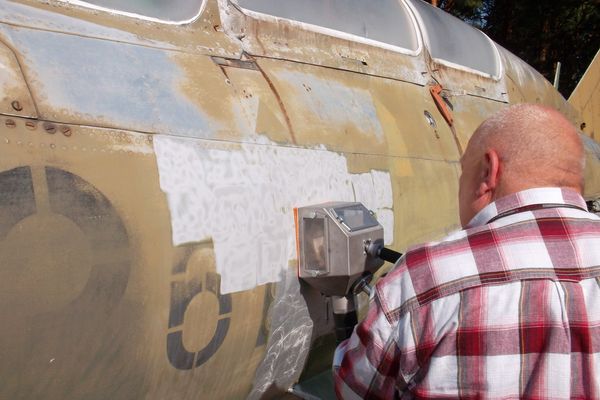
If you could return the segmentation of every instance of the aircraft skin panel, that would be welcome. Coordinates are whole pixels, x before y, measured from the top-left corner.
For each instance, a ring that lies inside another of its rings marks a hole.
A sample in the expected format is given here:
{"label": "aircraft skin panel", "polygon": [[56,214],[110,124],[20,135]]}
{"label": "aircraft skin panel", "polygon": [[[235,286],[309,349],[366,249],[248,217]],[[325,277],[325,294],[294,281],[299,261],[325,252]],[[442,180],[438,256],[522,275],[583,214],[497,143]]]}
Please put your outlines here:
{"label": "aircraft skin panel", "polygon": [[[3,213],[24,210],[20,217],[10,220],[3,214],[2,260],[2,309],[0,317],[3,322],[0,372],[3,377],[0,398],[122,398],[197,398],[200,392],[210,398],[240,398],[252,388],[253,372],[264,354],[266,342],[257,342],[264,330],[262,315],[263,307],[268,307],[267,284],[246,292],[227,295],[220,294],[219,276],[215,273],[214,248],[212,241],[173,246],[170,235],[170,217],[164,193],[160,190],[157,166],[150,135],[69,125],[54,125],[55,131],[49,130],[51,123],[37,123],[34,130],[27,127],[27,119],[10,117],[16,124],[11,130],[2,130],[2,153],[0,183],[6,185],[0,196]],[[247,318],[258,310],[256,318]]]}
{"label": "aircraft skin panel", "polygon": [[185,85],[183,72],[171,59],[168,51],[114,42],[20,28],[4,28],[14,46],[20,49],[32,93],[36,100],[38,109],[42,117],[52,120],[106,127],[116,127],[145,132],[158,132],[171,131],[175,134],[187,136],[210,137],[214,131],[239,131],[231,126],[228,130],[216,119],[211,117],[210,111],[223,113],[222,119],[234,119],[234,109],[227,114],[225,109],[211,110],[213,93],[231,92],[218,67],[213,64],[208,57],[196,57],[197,68],[205,70],[204,81],[213,83],[204,87],[204,91],[196,95],[204,107],[198,107],[177,90]]}
{"label": "aircraft skin panel", "polygon": [[426,74],[428,70],[422,56],[422,46],[416,56],[379,47],[359,44],[346,35],[334,37],[308,27],[305,23],[267,16],[259,19],[250,17],[229,2],[219,0],[222,4],[220,14],[224,32],[234,37],[240,37],[242,47],[245,52],[254,56],[288,60],[357,72],[369,75],[382,76],[423,85],[427,83]]}
{"label": "aircraft skin panel", "polygon": [[[509,102],[536,101],[570,110],[559,95],[527,67],[501,51],[506,76],[492,85],[494,93],[477,89],[482,77],[470,79],[467,72],[432,71],[425,50],[417,55],[402,54],[307,30],[300,25],[253,20],[237,13],[221,21],[227,6],[210,0],[198,21],[185,26],[161,25],[58,2],[19,1],[0,10],[0,64],[8,70],[0,79],[4,97],[0,103],[0,261],[0,322],[0,398],[21,399],[226,399],[278,397],[299,380],[303,371],[319,372],[328,367],[308,354],[312,351],[327,359],[332,348],[332,313],[328,299],[298,281],[292,208],[331,199],[365,201],[386,227],[386,243],[399,250],[422,241],[436,239],[459,228],[457,200],[460,155],[476,125]],[[588,142],[587,193],[600,193],[600,152]],[[443,104],[435,101],[430,89],[439,82]],[[16,98],[24,103],[20,112],[11,105]],[[234,30],[252,26],[242,37]],[[506,94],[497,91],[505,84]]]}
{"label": "aircraft skin panel", "polygon": [[[377,112],[372,97],[367,88],[361,88],[356,86],[364,86],[365,79],[357,79],[349,74],[345,77],[338,73],[337,81],[326,76],[318,76],[316,68],[309,73],[310,67],[300,69],[290,64],[276,67],[271,63],[274,68],[267,68],[272,80],[277,82],[285,96],[284,103],[288,103],[295,99],[297,104],[305,104],[307,108],[305,117],[302,122],[296,118],[296,124],[308,125],[301,130],[312,131],[313,135],[317,136],[319,131],[323,133],[328,133],[332,136],[341,136],[339,132],[331,132],[331,128],[324,130],[323,121],[338,127],[343,127],[343,135],[348,137],[350,141],[358,141],[356,147],[367,144],[373,147],[384,144],[384,133],[377,116]],[[327,141],[328,137],[321,137],[320,142]]]}
{"label": "aircraft skin panel", "polygon": [[480,75],[447,66],[438,62],[432,61],[432,75],[438,82],[442,82],[449,95],[463,96],[468,95],[494,100],[503,103],[508,102],[505,79],[503,73],[499,79],[486,78]]}
{"label": "aircraft skin panel", "polygon": [[92,22],[87,22],[79,18],[51,11],[42,4],[33,2],[25,3],[19,3],[11,1],[5,1],[0,11],[0,21],[8,23],[14,26],[34,28],[52,32],[68,33],[80,36],[94,37],[108,40],[160,47],[165,48],[176,48],[164,41],[158,41],[146,40],[142,37],[126,31],[106,26]]}
{"label": "aircraft skin panel", "polygon": [[575,108],[581,112],[582,120],[580,124],[581,130],[587,135],[597,140],[600,135],[600,51],[598,51],[587,70],[568,100]]}
{"label": "aircraft skin panel", "polygon": [[10,48],[0,43],[0,70],[3,72],[0,75],[0,89],[2,94],[0,98],[0,114],[15,115],[35,118],[37,115],[27,84],[23,76],[18,62],[14,54]]}
{"label": "aircraft skin panel", "polygon": [[218,7],[215,0],[208,0],[201,16],[191,24],[180,26],[172,26],[109,13],[78,5],[69,4],[61,0],[54,0],[50,2],[42,2],[38,0],[12,0],[3,2],[3,6],[0,10],[0,22],[19,27],[39,29],[43,31],[72,34],[82,37],[98,38],[111,41],[179,51],[197,54],[197,53],[239,58],[241,51],[239,39],[226,35],[221,27]]}
{"label": "aircraft skin panel", "polygon": [[[444,125],[427,89],[419,85],[388,79],[384,79],[356,73],[291,62],[260,58],[257,62],[279,92],[297,136],[297,145],[315,147],[327,142],[327,149],[352,153],[363,153],[415,158],[421,157],[436,160],[456,161],[460,157],[449,130]],[[430,125],[424,115],[425,109],[439,120],[435,128]],[[418,105],[419,110],[406,106],[406,101]],[[420,133],[412,136],[411,131]]]}
{"label": "aircraft skin panel", "polygon": [[[154,152],[156,136],[123,131],[39,122],[32,131],[23,118],[13,118],[16,128],[3,130],[2,171],[34,187],[22,197],[39,202],[40,195],[48,198],[44,217],[37,212],[41,207],[30,207],[29,216],[7,228],[3,258],[12,260],[10,269],[4,268],[3,304],[12,305],[0,316],[9,328],[2,330],[3,355],[0,370],[7,383],[0,391],[1,397],[24,398],[43,396],[47,398],[82,398],[92,392],[100,398],[195,398],[200,392],[213,398],[239,398],[250,390],[254,370],[261,362],[263,374],[257,382],[281,381],[281,388],[297,379],[311,343],[312,321],[297,281],[294,261],[283,270],[284,282],[280,283],[269,315],[282,320],[269,331],[269,344],[256,344],[263,327],[262,313],[255,312],[269,306],[265,297],[268,284],[228,295],[221,292],[216,267],[216,249],[214,239],[174,246],[170,236],[170,212],[165,194],[158,185],[159,179]],[[429,214],[427,206],[449,210],[445,213],[454,220],[451,206],[440,205],[438,199],[449,188],[455,190],[457,169],[455,164],[424,162],[405,160],[414,167],[399,163],[394,168],[415,179],[407,179],[407,189],[427,193],[432,198],[421,207],[410,204],[400,213],[407,223],[418,220],[418,214]],[[428,177],[445,175],[447,184],[438,186],[439,194],[424,184]],[[34,280],[43,269],[54,272],[54,277],[42,285]],[[381,156],[356,156],[355,164],[373,165]],[[269,363],[280,367],[287,364],[287,375],[273,374]],[[14,267],[30,279],[14,281]],[[381,195],[386,206],[391,203],[390,192]],[[21,168],[32,170],[28,175],[10,172]],[[231,144],[211,142],[213,147],[229,148]],[[53,265],[58,259],[63,270],[57,271]],[[3,190],[8,202],[13,192]],[[291,309],[296,309],[297,315],[289,320]],[[28,295],[33,284],[36,296]],[[395,190],[394,200],[404,191]],[[48,297],[57,290],[61,296]]]}
{"label": "aircraft skin panel", "polygon": [[578,112],[568,103],[565,100],[559,92],[554,89],[551,83],[546,80],[543,76],[520,59],[501,46],[497,45],[500,51],[501,57],[506,70],[506,76],[514,84],[509,91],[511,98],[509,103],[524,102],[545,104],[555,108],[564,114],[577,125],[577,121],[579,118]]}

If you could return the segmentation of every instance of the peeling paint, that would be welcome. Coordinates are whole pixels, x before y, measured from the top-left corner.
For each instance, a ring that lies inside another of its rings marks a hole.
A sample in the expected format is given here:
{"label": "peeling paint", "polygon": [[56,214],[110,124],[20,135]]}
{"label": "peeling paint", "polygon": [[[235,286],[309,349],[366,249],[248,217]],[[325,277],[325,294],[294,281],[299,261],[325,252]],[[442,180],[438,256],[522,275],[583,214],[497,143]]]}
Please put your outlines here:
{"label": "peeling paint", "polygon": [[33,117],[37,116],[30,93],[16,58],[10,49],[0,43],[0,112],[9,115],[17,115]]}
{"label": "peeling paint", "polygon": [[163,47],[174,47],[162,41],[154,41],[140,38],[140,36],[118,29],[107,27],[59,13],[53,13],[34,7],[9,1],[3,1],[3,5],[0,9],[0,21],[4,21],[14,24],[29,26],[68,33],[73,33],[83,36],[90,36],[118,41],[144,44],[157,45]]}
{"label": "peeling paint", "polygon": [[310,73],[283,70],[273,72],[281,82],[286,82],[295,93],[292,97],[302,97],[306,99],[307,109],[319,120],[329,120],[333,125],[354,127],[356,131],[370,137],[379,142],[384,141],[384,135],[373,100],[369,91],[330,80],[326,80]]}
{"label": "peeling paint", "polygon": [[[104,126],[115,126],[126,129],[150,132],[157,131],[171,131],[187,135],[207,134],[218,129],[218,125],[175,89],[184,78],[181,70],[164,51],[138,46],[18,28],[13,28],[10,33],[14,43],[20,49],[33,93],[41,113],[50,119]],[[78,115],[58,116],[66,113],[70,114],[76,111]]]}
{"label": "peeling paint", "polygon": [[[117,15],[123,15],[128,17],[135,18],[152,22],[155,22],[172,25],[179,25],[188,24],[196,20],[201,14],[206,4],[206,0],[204,0],[198,3],[197,12],[188,14],[188,18],[173,21],[173,20],[162,19],[133,12],[129,12],[114,8],[105,7],[89,2],[78,0],[58,0],[71,4],[96,10],[108,12]],[[187,6],[189,9],[189,5],[185,4],[179,4],[179,6]],[[168,5],[172,7],[172,4]]]}
{"label": "peeling paint", "polygon": [[415,53],[407,50],[377,42],[365,40],[357,40],[354,36],[299,22],[241,10],[227,0],[218,0],[220,7],[220,16],[225,31],[229,37],[241,40],[244,51],[249,54],[337,68],[369,75],[383,76],[424,85],[427,81],[426,73],[427,68],[421,55],[420,39],[417,34],[419,45]]}

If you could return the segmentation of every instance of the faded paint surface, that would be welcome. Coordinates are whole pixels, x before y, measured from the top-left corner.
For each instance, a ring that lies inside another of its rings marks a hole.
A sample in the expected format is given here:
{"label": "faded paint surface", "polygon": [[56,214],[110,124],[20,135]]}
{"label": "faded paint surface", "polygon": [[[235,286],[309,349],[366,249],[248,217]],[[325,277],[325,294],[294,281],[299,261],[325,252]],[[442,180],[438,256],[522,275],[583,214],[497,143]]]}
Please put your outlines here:
{"label": "faded paint surface", "polygon": [[586,154],[584,177],[584,197],[588,200],[594,200],[600,198],[600,144],[591,137],[583,133],[579,133],[583,142]]}
{"label": "faded paint surface", "polygon": [[167,25],[79,6],[60,1],[18,0],[4,0],[0,13],[0,21],[18,26],[76,35],[86,37],[94,37],[119,42],[137,44],[166,49],[175,49],[188,52],[235,57],[239,57],[241,51],[238,39],[226,35],[218,29],[220,25],[219,12],[215,1],[209,0],[200,17],[191,24],[172,27]]}
{"label": "faded paint surface", "polygon": [[91,22],[86,22],[61,13],[52,12],[30,5],[16,3],[12,1],[3,1],[3,5],[0,9],[0,21],[6,21],[21,26],[36,27],[59,32],[72,33],[83,36],[87,36],[125,42],[135,43],[165,47],[170,47],[168,43],[145,40],[132,33]]}
{"label": "faded paint surface", "polygon": [[277,146],[267,140],[260,144],[218,145],[208,142],[199,142],[157,135],[154,144],[160,175],[161,187],[167,194],[171,215],[174,246],[212,238],[214,243],[217,271],[221,276],[221,289],[223,293],[242,291],[267,283],[280,281],[289,260],[296,259],[295,235],[293,207],[335,200],[344,201],[361,201],[376,213],[386,232],[386,243],[392,243],[394,221],[390,173],[378,171],[361,174],[349,174],[345,156],[322,149],[302,149]]}
{"label": "faded paint surface", "polygon": [[453,107],[452,112],[454,116],[454,127],[463,149],[466,149],[469,139],[477,127],[489,116],[507,106],[508,104],[483,98],[478,98],[471,96],[455,96],[449,95],[448,100]]}
{"label": "faded paint surface", "polygon": [[426,73],[427,67],[423,60],[422,54],[416,55],[405,54],[380,47],[357,42],[349,36],[336,31],[336,36],[329,35],[323,30],[319,31],[301,22],[266,16],[259,19],[246,15],[239,9],[226,0],[218,0],[221,6],[220,15],[225,31],[229,36],[240,38],[243,50],[252,55],[288,60],[357,72],[368,75],[383,76],[424,85],[427,81]]}
{"label": "faded paint surface", "polygon": [[[181,80],[175,90],[186,98],[188,102],[218,123],[212,125],[213,129],[208,136],[220,140],[253,142],[257,135],[268,135],[271,140],[279,142],[293,142],[293,137],[286,127],[280,108],[272,91],[258,70],[219,66],[208,58],[179,53],[173,55],[172,59],[183,72],[185,78]],[[197,131],[187,135],[195,137],[207,137],[206,133]]]}
{"label": "faded paint surface", "polygon": [[[42,121],[26,126],[32,120],[10,117],[17,125],[12,129],[4,128],[7,117],[0,117],[0,211],[0,258],[5,261],[0,271],[1,328],[0,333],[0,374],[3,378],[0,387],[0,398],[13,399],[45,398],[50,399],[80,398],[111,399],[196,399],[200,393],[207,398],[243,398],[251,391],[255,370],[263,359],[266,339],[257,340],[269,332],[266,318],[269,305],[265,286],[231,295],[231,312],[221,317],[218,311],[218,296],[205,290],[197,294],[185,311],[182,325],[169,328],[170,308],[180,300],[170,289],[174,283],[200,282],[205,289],[212,283],[206,278],[215,275],[215,256],[212,242],[197,243],[173,248],[170,216],[165,194],[161,191],[151,135],[104,129],[70,126],[69,137],[62,133],[62,124],[53,135],[46,132]],[[197,352],[207,346],[215,333],[218,319],[229,318],[229,327],[217,352],[203,364],[191,370],[176,369],[169,363],[166,342],[169,333],[182,332],[185,351]]]}
{"label": "faded paint surface", "polygon": [[291,89],[286,95],[296,99],[305,98],[310,100],[306,102],[308,114],[314,119],[325,121],[341,130],[347,132],[352,130],[367,137],[369,141],[381,142],[385,139],[370,92],[364,89],[353,87],[347,83],[338,82],[320,77],[314,74],[298,71],[284,71],[274,71],[276,78],[279,82],[285,82]]}
{"label": "faded paint surface", "polygon": [[505,70],[506,78],[513,83],[508,85],[511,104],[519,102],[536,103],[543,104],[557,109],[569,118],[572,122],[576,123],[579,118],[578,112],[568,103],[565,100],[559,92],[554,89],[552,84],[545,79],[542,75],[533,68],[507,50],[497,45]]}
{"label": "faded paint surface", "polygon": [[[27,85],[23,76],[19,65],[12,51],[7,47],[0,43],[0,113],[33,117],[37,117],[34,107]],[[17,109],[13,105],[14,100],[19,102]]]}
{"label": "faded paint surface", "polygon": [[37,101],[40,114],[47,119],[129,129],[149,132],[170,130],[182,134],[189,135],[196,134],[205,135],[219,127],[176,90],[182,78],[182,72],[164,51],[138,46],[93,39],[15,28],[6,30],[10,32],[14,45],[20,49],[24,62],[26,74],[30,79],[33,95]]}
{"label": "faded paint surface", "polygon": [[579,126],[583,132],[595,139],[600,138],[600,50],[599,50],[582,78],[568,100],[576,109],[580,111],[583,125]]}
{"label": "faded paint surface", "polygon": [[[368,76],[345,71],[338,71],[309,65],[265,59],[259,59],[258,63],[279,94],[296,137],[298,146],[313,147],[326,143],[328,149],[348,153],[363,153],[378,154],[384,155],[397,151],[387,144],[387,133],[379,118],[376,96],[371,93],[376,80]],[[418,88],[416,85],[406,85]]]}
{"label": "faded paint surface", "polygon": [[[542,77],[504,50],[506,95],[503,86],[450,68],[435,70],[426,53],[408,55],[293,23],[246,16],[224,0],[209,0],[202,15],[189,25],[171,26],[53,1],[4,0],[0,12],[0,39],[13,49],[40,113],[39,120],[5,115],[0,122],[0,258],[8,265],[0,270],[1,322],[0,339],[0,398],[211,399],[278,396],[293,384],[311,361],[307,354],[332,332],[330,309],[320,293],[308,295],[296,277],[292,207],[330,200],[360,200],[375,211],[386,229],[386,241],[399,251],[416,243],[437,238],[457,228],[458,152],[451,132],[432,100],[426,85],[436,76],[452,103],[459,138],[463,144],[479,121],[507,102],[536,101],[568,110],[563,100]],[[599,194],[598,144],[588,138],[587,195]],[[17,80],[0,73],[3,84],[20,83],[18,67],[7,50],[0,58]],[[242,58],[244,62],[219,63],[208,56]],[[175,137],[136,133],[131,130],[169,134]],[[0,87],[12,96],[14,87]]]}

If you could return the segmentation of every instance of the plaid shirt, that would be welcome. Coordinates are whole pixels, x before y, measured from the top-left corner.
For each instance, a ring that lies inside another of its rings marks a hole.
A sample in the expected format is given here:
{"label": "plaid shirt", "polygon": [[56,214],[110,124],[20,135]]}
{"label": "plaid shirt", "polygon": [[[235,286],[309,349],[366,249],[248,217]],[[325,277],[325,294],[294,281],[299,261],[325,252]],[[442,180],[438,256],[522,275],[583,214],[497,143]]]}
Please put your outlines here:
{"label": "plaid shirt", "polygon": [[556,188],[542,188],[523,191],[503,198],[489,205],[473,218],[468,227],[437,243],[430,243],[411,249],[392,271],[376,284],[367,316],[356,328],[352,337],[337,348],[334,363],[335,387],[338,397],[347,399],[432,398],[541,399],[600,398],[600,218],[587,212],[584,200],[574,191]]}

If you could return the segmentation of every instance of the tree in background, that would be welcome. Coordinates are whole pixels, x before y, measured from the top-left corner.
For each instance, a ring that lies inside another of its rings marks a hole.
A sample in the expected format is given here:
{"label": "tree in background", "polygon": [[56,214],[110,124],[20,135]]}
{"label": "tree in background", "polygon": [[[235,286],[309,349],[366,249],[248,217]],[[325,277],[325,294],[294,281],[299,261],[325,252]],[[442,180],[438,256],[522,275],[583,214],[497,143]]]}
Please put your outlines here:
{"label": "tree in background", "polygon": [[484,31],[492,39],[518,56],[535,68],[549,80],[553,81],[557,61],[562,62],[559,90],[567,98],[581,78],[600,46],[600,0],[551,0],[547,1],[515,0],[437,0],[437,6]]}

